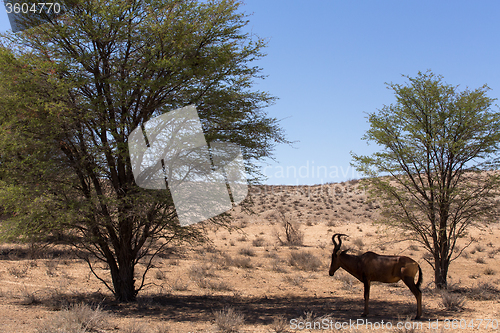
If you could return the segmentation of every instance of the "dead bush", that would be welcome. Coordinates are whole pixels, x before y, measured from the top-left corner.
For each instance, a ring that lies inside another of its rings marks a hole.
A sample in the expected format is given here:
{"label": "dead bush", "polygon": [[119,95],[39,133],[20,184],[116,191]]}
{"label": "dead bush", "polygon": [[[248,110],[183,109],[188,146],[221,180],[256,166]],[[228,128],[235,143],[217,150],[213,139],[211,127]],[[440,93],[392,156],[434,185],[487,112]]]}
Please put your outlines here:
{"label": "dead bush", "polygon": [[243,325],[244,319],[243,315],[234,310],[232,307],[228,307],[222,310],[214,312],[215,324],[217,328],[220,332],[227,333],[233,333],[238,332],[241,326]]}
{"label": "dead bush", "polygon": [[480,282],[468,290],[467,295],[467,297],[473,300],[491,300],[498,299],[498,295],[500,294],[500,290],[499,290],[494,286],[491,284],[487,282]]}
{"label": "dead bush", "polygon": [[279,216],[281,221],[281,225],[284,230],[285,236],[283,239],[279,231],[275,233],[277,239],[282,245],[297,246],[302,246],[303,244],[304,234],[299,230],[299,226],[296,222],[292,222],[290,218],[286,216],[285,212],[282,210],[278,210]]}
{"label": "dead bush", "polygon": [[69,307],[62,310],[48,320],[44,321],[40,326],[36,328],[36,332],[41,333],[52,333],[56,332],[75,333],[100,332],[107,324],[107,314],[101,310],[99,306],[92,308],[91,306],[81,303],[83,304],[74,304]]}
{"label": "dead bush", "polygon": [[289,260],[290,265],[298,268],[305,271],[317,271],[321,267],[321,263],[320,259],[313,254],[307,251],[292,251],[290,254],[290,262]]}
{"label": "dead bush", "polygon": [[275,333],[283,333],[287,332],[287,328],[289,327],[289,323],[288,322],[284,316],[277,316],[279,317],[274,317],[273,320],[272,324],[270,325],[272,330],[274,330]]}
{"label": "dead bush", "polygon": [[243,268],[252,268],[253,266],[249,257],[237,257],[232,260],[232,265],[236,267]]}
{"label": "dead bush", "polygon": [[251,248],[240,248],[239,253],[239,254],[252,257],[256,255],[255,251]]}
{"label": "dead bush", "polygon": [[255,238],[252,242],[252,245],[255,247],[260,247],[264,246],[265,242],[265,239],[261,237],[259,237]]}
{"label": "dead bush", "polygon": [[460,311],[464,309],[464,307],[466,300],[464,296],[460,295],[459,295],[445,291],[441,292],[441,303],[447,311]]}

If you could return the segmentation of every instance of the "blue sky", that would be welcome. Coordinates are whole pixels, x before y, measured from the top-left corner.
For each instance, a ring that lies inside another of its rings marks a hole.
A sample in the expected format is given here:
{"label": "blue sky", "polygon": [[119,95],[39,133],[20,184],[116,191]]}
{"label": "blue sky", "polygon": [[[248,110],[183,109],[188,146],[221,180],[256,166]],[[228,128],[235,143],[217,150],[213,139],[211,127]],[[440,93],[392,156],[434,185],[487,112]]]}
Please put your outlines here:
{"label": "blue sky", "polygon": [[[425,1],[421,0],[335,1],[248,0],[240,9],[251,15],[248,30],[268,40],[267,57],[258,62],[267,78],[257,82],[256,89],[268,91],[280,99],[267,110],[270,115],[280,119],[289,139],[296,142],[292,147],[284,145],[276,147],[275,160],[264,165],[269,184],[318,184],[328,182],[337,182],[360,177],[350,166],[351,159],[350,150],[360,154],[369,154],[379,148],[368,145],[361,138],[368,128],[365,112],[372,112],[395,101],[393,93],[386,88],[385,82],[403,83],[402,73],[413,76],[430,68],[434,73],[442,75],[447,83],[473,88],[479,87],[486,83],[491,89],[489,97],[500,98],[500,67],[498,61],[500,54],[500,19],[500,2],[487,0],[475,1]],[[6,13],[0,9],[0,32],[10,29]]]}

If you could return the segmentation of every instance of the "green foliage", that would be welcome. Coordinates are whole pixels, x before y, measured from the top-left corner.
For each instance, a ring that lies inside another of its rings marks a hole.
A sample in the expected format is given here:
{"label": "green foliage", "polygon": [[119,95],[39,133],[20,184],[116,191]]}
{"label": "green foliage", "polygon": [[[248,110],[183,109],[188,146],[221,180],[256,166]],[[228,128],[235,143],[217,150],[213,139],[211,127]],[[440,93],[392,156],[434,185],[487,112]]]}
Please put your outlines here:
{"label": "green foliage", "polygon": [[444,83],[441,77],[427,71],[414,78],[408,77],[408,84],[387,84],[395,92],[396,102],[368,115],[370,127],[363,139],[381,146],[381,150],[370,156],[360,156],[353,154],[354,166],[369,177],[364,181],[369,185],[371,194],[384,202],[385,223],[399,227],[408,232],[432,254],[436,261],[432,264],[436,271],[436,286],[441,287],[446,286],[447,271],[457,239],[466,236],[467,228],[476,223],[491,221],[496,216],[495,203],[491,199],[498,194],[499,175],[492,171],[485,173],[498,152],[500,139],[500,113],[491,109],[494,99],[487,97],[487,86],[472,90],[459,91],[457,87]]}
{"label": "green foliage", "polygon": [[[270,156],[275,144],[287,142],[276,120],[262,110],[275,100],[266,92],[252,91],[253,80],[260,77],[260,68],[251,65],[252,61],[263,56],[263,39],[241,32],[247,21],[244,14],[238,12],[239,3],[235,1],[200,2],[187,0],[109,1],[67,1],[61,2],[67,14],[21,33],[4,35],[0,40],[0,204],[10,218],[3,225],[5,237],[18,240],[47,240],[68,242],[88,253],[87,261],[92,272],[122,301],[132,301],[144,284],[144,272],[139,287],[135,286],[134,267],[141,260],[149,270],[153,257],[166,246],[182,241],[197,241],[203,239],[202,226],[180,227],[169,191],[144,190],[135,185],[128,149],[128,134],[153,117],[189,104],[195,104],[201,119],[207,141],[229,141],[240,145],[251,182],[260,177],[257,161]],[[95,259],[108,263],[113,281],[102,280],[92,268]],[[229,227],[229,215],[223,214],[214,218],[210,222]]]}

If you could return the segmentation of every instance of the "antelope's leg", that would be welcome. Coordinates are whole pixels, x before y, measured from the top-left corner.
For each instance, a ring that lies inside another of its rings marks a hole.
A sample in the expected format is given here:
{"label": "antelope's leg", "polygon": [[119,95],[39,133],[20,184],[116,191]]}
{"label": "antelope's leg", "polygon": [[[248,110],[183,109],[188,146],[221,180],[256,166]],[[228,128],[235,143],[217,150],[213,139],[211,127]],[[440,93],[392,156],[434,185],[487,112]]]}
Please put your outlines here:
{"label": "antelope's leg", "polygon": [[419,288],[418,288],[414,282],[414,278],[413,277],[405,276],[403,279],[403,281],[408,287],[414,295],[417,301],[417,314],[415,318],[415,319],[419,319],[421,317],[422,313],[422,293]]}
{"label": "antelope's leg", "polygon": [[362,315],[363,317],[368,315],[368,307],[369,299],[370,285],[370,281],[365,280],[364,283],[364,301],[365,299],[364,311]]}

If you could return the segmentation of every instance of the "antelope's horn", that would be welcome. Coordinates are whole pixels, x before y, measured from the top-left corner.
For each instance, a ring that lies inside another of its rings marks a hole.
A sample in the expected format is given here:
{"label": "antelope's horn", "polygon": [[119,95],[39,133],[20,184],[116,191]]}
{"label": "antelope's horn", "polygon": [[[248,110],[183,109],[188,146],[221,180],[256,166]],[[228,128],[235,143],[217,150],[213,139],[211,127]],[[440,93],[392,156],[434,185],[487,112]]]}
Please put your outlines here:
{"label": "antelope's horn", "polygon": [[[348,237],[348,235],[344,234],[334,234],[332,237],[332,241],[333,241],[335,248],[334,246],[334,250],[335,254],[338,250],[340,250],[342,243],[341,237],[343,236]],[[338,240],[338,244],[336,243],[334,239],[337,235]]]}

